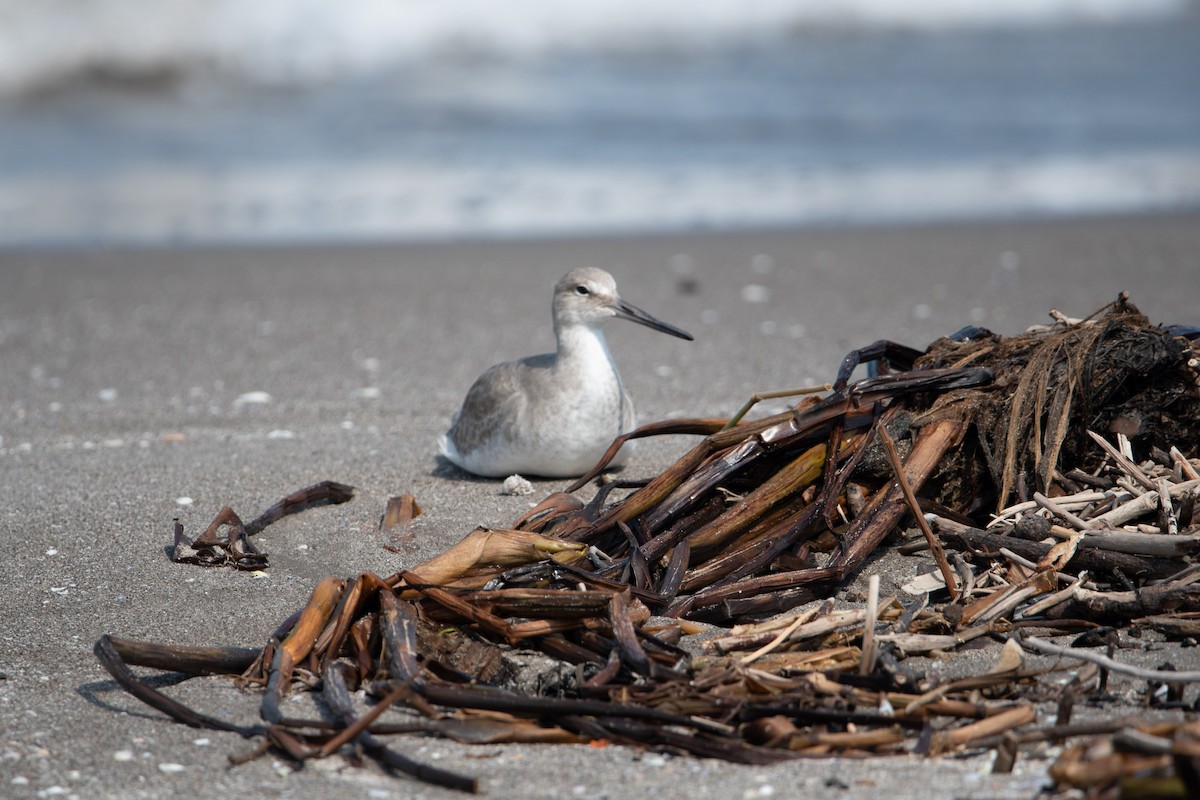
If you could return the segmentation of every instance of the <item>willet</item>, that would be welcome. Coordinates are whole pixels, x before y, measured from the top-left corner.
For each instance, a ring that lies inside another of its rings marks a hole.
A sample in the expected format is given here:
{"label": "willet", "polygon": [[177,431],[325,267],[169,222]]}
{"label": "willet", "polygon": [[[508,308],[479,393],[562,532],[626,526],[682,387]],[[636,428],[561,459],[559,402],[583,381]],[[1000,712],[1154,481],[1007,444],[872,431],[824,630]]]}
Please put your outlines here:
{"label": "willet", "polygon": [[689,341],[693,338],[688,332],[659,320],[620,298],[611,274],[593,267],[569,271],[555,286],[552,305],[557,351],[492,366],[474,382],[440,444],[442,454],[467,472],[489,477],[503,477],[518,473],[548,477],[579,476],[595,465],[616,436],[635,427],[633,405],[623,386],[601,328],[612,317],[630,320]]}

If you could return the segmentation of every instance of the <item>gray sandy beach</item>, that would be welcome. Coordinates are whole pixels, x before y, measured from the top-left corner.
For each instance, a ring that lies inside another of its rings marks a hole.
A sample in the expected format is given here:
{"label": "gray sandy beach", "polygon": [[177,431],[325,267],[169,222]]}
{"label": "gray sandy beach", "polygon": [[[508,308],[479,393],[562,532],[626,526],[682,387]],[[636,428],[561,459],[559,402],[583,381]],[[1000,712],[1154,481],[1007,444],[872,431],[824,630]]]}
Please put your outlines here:
{"label": "gray sandy beach", "polygon": [[[691,344],[617,321],[606,335],[642,419],[729,415],[753,392],[830,381],[844,352],[884,337],[920,347],[969,323],[1010,334],[1046,320],[1049,308],[1084,317],[1124,291],[1155,322],[1200,324],[1200,214],[898,228],[806,230],[488,243],[0,252],[0,573],[0,797],[257,797],[438,798],[456,795],[334,757],[297,771],[272,754],[231,769],[227,758],[253,747],[234,735],[186,729],[123,693],[96,662],[91,646],[104,633],[163,643],[260,646],[324,576],[396,572],[443,550],[478,525],[505,526],[566,481],[535,481],[531,497],[501,496],[498,481],[473,480],[437,458],[436,441],[473,378],[490,364],[552,347],[548,298],[554,281],[572,266],[593,265],[613,272],[626,299],[696,335]],[[746,767],[609,746],[464,746],[412,735],[394,740],[396,748],[420,760],[477,776],[490,798],[763,798],[768,797],[1023,798],[1035,795],[1050,760],[1024,757],[1012,775],[990,775],[991,757],[800,761],[772,767]],[[227,504],[248,520],[291,491],[328,478],[357,487],[354,501],[286,518],[255,538],[272,562],[262,575],[173,564],[165,556],[175,516],[195,536]],[[213,677],[159,687],[214,716],[250,722],[259,697]],[[412,493],[423,509],[410,553],[389,553],[376,527],[388,497]],[[653,476],[684,451],[689,439],[643,442],[624,474]],[[1147,663],[1200,669],[1198,649],[1146,654]],[[929,566],[920,556],[888,568],[915,573]]]}

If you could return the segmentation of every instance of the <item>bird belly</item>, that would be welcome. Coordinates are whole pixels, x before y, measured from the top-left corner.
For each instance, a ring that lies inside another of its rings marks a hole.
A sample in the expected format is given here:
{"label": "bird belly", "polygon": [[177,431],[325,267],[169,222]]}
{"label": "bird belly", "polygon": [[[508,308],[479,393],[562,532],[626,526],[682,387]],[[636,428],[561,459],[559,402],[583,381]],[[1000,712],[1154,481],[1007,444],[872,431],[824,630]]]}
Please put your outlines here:
{"label": "bird belly", "polygon": [[575,397],[561,398],[559,402],[531,408],[528,421],[519,434],[511,437],[509,465],[513,471],[550,477],[571,477],[583,474],[599,461],[615,437],[622,432],[622,400],[619,383],[606,386],[593,384]]}
{"label": "bird belly", "polygon": [[[536,402],[528,402],[520,411],[496,426],[486,440],[465,452],[455,447],[452,437],[443,437],[442,452],[454,463],[472,473],[492,477],[502,477],[517,473],[549,477],[573,477],[585,473],[599,461],[615,437],[628,428],[631,407],[613,370],[609,370],[567,383],[579,388],[572,392],[547,392]],[[628,450],[627,445],[613,464],[619,466]]]}

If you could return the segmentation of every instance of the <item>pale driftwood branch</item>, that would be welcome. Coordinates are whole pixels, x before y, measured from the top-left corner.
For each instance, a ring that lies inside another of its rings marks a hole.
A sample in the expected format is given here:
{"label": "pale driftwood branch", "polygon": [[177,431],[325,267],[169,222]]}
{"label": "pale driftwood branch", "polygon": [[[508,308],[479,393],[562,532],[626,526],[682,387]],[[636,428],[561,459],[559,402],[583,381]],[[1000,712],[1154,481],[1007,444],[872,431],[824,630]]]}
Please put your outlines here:
{"label": "pale driftwood branch", "polygon": [[1092,431],[1087,431],[1088,435],[1115,461],[1119,468],[1148,490],[1154,490],[1155,486],[1142,469],[1120,451],[1101,436]]}
{"label": "pale driftwood branch", "polygon": [[1088,523],[1061,505],[1042,494],[1036,491],[1033,496],[1035,502],[1041,507],[1046,509],[1056,516],[1068,523],[1077,530],[1084,530],[1088,527]]}
{"label": "pale driftwood branch", "polygon": [[889,633],[876,635],[875,640],[879,643],[891,643],[910,655],[926,653],[936,650],[949,650],[992,632],[991,625],[983,624],[948,634]]}
{"label": "pale driftwood branch", "polygon": [[[1158,491],[1148,491],[1132,500],[1122,504],[1110,511],[1091,519],[1088,523],[1089,529],[1096,529],[1100,530],[1117,528],[1153,510],[1158,505]],[[1169,494],[1174,498],[1182,497],[1186,493],[1200,488],[1200,480],[1193,480],[1172,485]]]}
{"label": "pale driftwood branch", "polygon": [[[1054,502],[1060,507],[1071,510],[1082,509],[1091,504],[1108,499],[1114,493],[1107,491],[1093,490],[1089,489],[1075,494],[1055,498]],[[1031,500],[1015,504],[1004,509],[994,516],[993,523],[1002,522],[1023,513],[1037,509],[1040,505],[1036,502]]]}
{"label": "pale driftwood branch", "polygon": [[873,670],[877,651],[875,640],[875,629],[878,619],[878,601],[880,580],[878,574],[871,574],[869,579],[865,621],[862,642],[861,661],[859,675],[869,675]]}
{"label": "pale driftwood branch", "polygon": [[[1111,572],[1114,568],[1121,569],[1126,575],[1143,576],[1147,579],[1171,577],[1179,571],[1177,562],[1170,559],[1142,557],[1094,548],[1083,547],[1078,549],[1070,563],[1073,569],[1086,569],[1094,574]],[[970,527],[944,517],[936,516],[933,520],[940,531],[952,541],[956,540],[972,550],[995,553],[1005,548],[1027,559],[1041,560],[1050,549],[1049,545],[994,533]]]}
{"label": "pale driftwood branch", "polygon": [[[1112,529],[1100,530],[1090,529],[1085,532],[1080,546],[1116,552],[1164,558],[1179,558],[1200,549],[1200,534],[1168,535],[1158,531],[1152,532],[1134,531],[1123,529]],[[1058,540],[1068,540],[1080,532],[1058,525],[1052,525],[1047,533]]]}
{"label": "pale driftwood branch", "polygon": [[1200,475],[1190,462],[1177,447],[1172,446],[1170,450],[1170,455],[1173,461],[1179,465],[1183,473],[1188,476],[1190,480],[1200,480]]}
{"label": "pale driftwood branch", "polygon": [[1045,654],[1063,656],[1093,663],[1111,671],[1129,675],[1143,680],[1167,683],[1187,683],[1200,682],[1200,671],[1170,671],[1146,669],[1120,662],[1101,654],[1080,649],[1055,645],[1035,637],[1022,637],[1014,635],[1017,643],[1025,649],[1031,649]]}
{"label": "pale driftwood branch", "polygon": [[1070,599],[1075,595],[1077,589],[1081,588],[1086,582],[1087,574],[1086,570],[1080,572],[1079,576],[1068,586],[1043,598],[1037,602],[1015,614],[1014,618],[1021,619],[1035,617],[1046,610]]}
{"label": "pale driftwood branch", "polygon": [[1160,528],[1165,528],[1164,533],[1172,537],[1179,533],[1178,524],[1178,519],[1172,505],[1170,491],[1171,482],[1164,477],[1159,479],[1157,484],[1160,501],[1160,518],[1159,522]]}
{"label": "pale driftwood branch", "polygon": [[[1178,558],[1191,553],[1200,547],[1200,535],[1180,535],[1154,534],[1117,530],[1088,530],[1084,535],[1082,546],[1123,553],[1165,558]],[[1059,538],[1068,538],[1067,534],[1072,534],[1076,532],[1053,525],[1049,533]]]}

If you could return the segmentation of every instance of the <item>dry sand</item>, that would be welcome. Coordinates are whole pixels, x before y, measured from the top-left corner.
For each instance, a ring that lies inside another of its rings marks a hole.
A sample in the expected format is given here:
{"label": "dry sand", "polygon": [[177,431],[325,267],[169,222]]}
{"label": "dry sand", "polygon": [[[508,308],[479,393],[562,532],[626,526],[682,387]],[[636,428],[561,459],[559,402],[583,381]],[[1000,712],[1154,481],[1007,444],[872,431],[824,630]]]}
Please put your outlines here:
{"label": "dry sand", "polygon": [[[1044,320],[1049,307],[1084,316],[1126,289],[1153,321],[1200,323],[1200,216],[1181,216],[858,230],[827,230],[499,243],[0,253],[0,579],[3,583],[0,671],[0,795],[15,797],[449,797],[453,794],[333,759],[294,772],[272,756],[230,770],[226,758],[249,747],[234,735],[197,731],[172,723],[115,688],[90,653],[101,633],[169,643],[258,645],[306,596],[318,578],[373,570],[385,575],[443,549],[477,525],[505,525],[562,482],[536,482],[533,497],[501,497],[497,482],[472,480],[438,462],[435,441],[472,378],[489,364],[550,347],[550,285],[569,267],[593,264],[613,271],[627,299],[697,334],[691,344],[617,321],[608,338],[644,421],[673,415],[727,415],[753,391],[829,380],[844,352],[883,337],[921,346],[970,322],[1008,334]],[[648,754],[618,747],[520,746],[465,747],[409,736],[395,745],[415,757],[480,776],[489,796],[712,798],[799,796],[871,798],[1030,797],[1049,762],[1024,758],[1012,776],[989,776],[990,758],[803,761],[767,769]],[[325,478],[358,486],[355,501],[286,519],[257,538],[272,560],[264,576],[170,564],[164,554],[175,515],[197,534],[226,503],[248,519],[287,492]],[[384,550],[376,526],[387,497],[409,491],[422,503],[415,551],[401,557]],[[257,702],[222,679],[204,679],[165,689],[211,714],[250,719]],[[652,475],[688,445],[684,439],[642,445],[626,475]],[[1179,668],[1198,668],[1195,648],[1172,654]]]}

